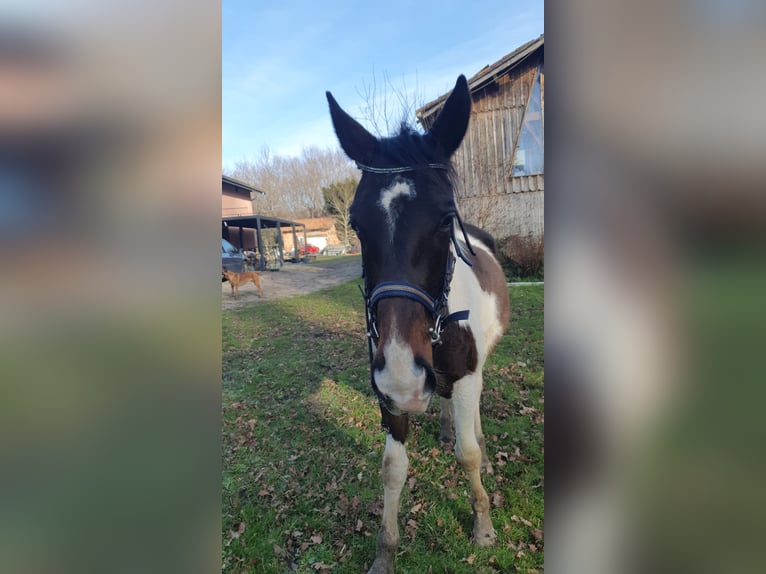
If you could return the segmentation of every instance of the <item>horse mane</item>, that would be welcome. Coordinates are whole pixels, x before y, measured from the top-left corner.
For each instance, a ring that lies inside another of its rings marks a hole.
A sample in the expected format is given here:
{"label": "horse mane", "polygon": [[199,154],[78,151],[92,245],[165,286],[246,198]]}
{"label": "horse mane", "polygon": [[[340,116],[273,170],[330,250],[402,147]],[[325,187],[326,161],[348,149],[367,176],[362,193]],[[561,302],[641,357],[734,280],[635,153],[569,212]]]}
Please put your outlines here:
{"label": "horse mane", "polygon": [[[429,142],[425,135],[414,128],[406,122],[402,122],[398,131],[395,135],[379,139],[379,151],[384,161],[394,166],[424,166],[430,163],[443,163],[448,166],[446,173],[453,196],[457,181],[456,173],[449,159]],[[443,174],[445,170],[426,170],[433,184],[443,185],[439,172]]]}

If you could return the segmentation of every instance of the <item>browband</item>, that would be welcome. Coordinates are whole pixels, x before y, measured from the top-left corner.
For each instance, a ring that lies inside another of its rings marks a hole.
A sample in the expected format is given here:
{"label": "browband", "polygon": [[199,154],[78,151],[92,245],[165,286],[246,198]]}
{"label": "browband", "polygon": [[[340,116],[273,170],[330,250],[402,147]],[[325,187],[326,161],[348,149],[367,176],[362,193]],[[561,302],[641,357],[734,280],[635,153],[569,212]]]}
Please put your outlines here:
{"label": "browband", "polygon": [[369,166],[356,162],[356,165],[358,169],[372,173],[381,174],[386,174],[403,173],[420,169],[438,169],[449,170],[449,166],[447,164],[437,163],[433,163],[416,166],[406,166],[386,168],[378,168]]}

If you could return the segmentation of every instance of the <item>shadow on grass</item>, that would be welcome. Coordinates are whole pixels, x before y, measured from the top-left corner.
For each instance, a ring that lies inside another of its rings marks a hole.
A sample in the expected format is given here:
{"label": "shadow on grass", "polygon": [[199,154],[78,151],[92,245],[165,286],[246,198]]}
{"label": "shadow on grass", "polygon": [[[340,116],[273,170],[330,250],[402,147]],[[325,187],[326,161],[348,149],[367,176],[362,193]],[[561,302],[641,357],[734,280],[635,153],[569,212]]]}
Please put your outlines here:
{"label": "shadow on grass", "polygon": [[[362,301],[354,281],[338,287],[306,296],[270,302],[223,313],[223,552],[224,572],[319,572],[359,572],[369,566],[375,553],[375,539],[380,520],[382,489],[379,470],[384,444],[377,403],[370,388]],[[542,528],[542,491],[530,490],[530,484],[542,478],[542,456],[515,455],[514,446],[538,448],[543,429],[509,424],[501,419],[511,412],[504,386],[518,386],[528,402],[531,395],[503,370],[511,359],[504,354],[489,367],[485,382],[495,408],[489,410],[499,419],[485,418],[485,428],[493,428],[488,447],[506,455],[494,475],[485,477],[485,486],[496,502],[493,516],[501,543],[493,549],[478,549],[470,544],[471,517],[467,481],[451,453],[445,453],[438,442],[438,408],[414,420],[409,446],[410,470],[400,512],[401,544],[397,565],[407,571],[420,571],[495,572],[500,563],[533,568],[542,564],[542,552],[534,553],[525,547],[523,557],[516,557],[522,540],[530,539],[529,528],[512,520],[518,514]],[[530,480],[517,466],[529,466]],[[514,506],[506,508],[502,500],[514,500]]]}

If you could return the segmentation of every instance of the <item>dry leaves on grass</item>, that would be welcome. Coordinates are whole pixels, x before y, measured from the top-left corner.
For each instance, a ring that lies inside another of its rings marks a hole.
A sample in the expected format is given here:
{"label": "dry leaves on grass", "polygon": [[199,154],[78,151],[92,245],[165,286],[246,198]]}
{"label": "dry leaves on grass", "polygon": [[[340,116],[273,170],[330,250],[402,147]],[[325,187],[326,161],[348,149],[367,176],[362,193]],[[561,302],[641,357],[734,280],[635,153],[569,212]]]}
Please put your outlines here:
{"label": "dry leaves on grass", "polygon": [[246,526],[245,522],[240,522],[237,527],[236,530],[230,530],[229,534],[231,539],[237,539],[245,532]]}

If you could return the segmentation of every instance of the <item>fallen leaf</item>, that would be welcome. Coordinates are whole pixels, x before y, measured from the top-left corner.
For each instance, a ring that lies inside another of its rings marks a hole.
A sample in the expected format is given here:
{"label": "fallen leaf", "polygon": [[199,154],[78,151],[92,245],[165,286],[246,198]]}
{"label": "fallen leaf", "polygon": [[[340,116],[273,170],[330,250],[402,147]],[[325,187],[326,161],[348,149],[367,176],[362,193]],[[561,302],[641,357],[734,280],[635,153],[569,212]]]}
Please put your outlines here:
{"label": "fallen leaf", "polygon": [[422,504],[420,503],[418,503],[411,508],[410,511],[411,514],[415,514],[421,510],[422,506]]}
{"label": "fallen leaf", "polygon": [[358,519],[355,526],[355,530],[356,532],[360,532],[361,531],[363,527],[363,521],[362,523],[361,519]]}
{"label": "fallen leaf", "polygon": [[282,548],[277,545],[273,545],[273,550],[276,555],[280,555],[283,551]]}
{"label": "fallen leaf", "polygon": [[543,536],[543,531],[540,529],[535,528],[537,529],[532,529],[531,533],[536,542],[538,542],[538,543],[542,540]]}
{"label": "fallen leaf", "polygon": [[246,525],[244,522],[240,522],[236,530],[230,530],[230,537],[234,539],[238,539],[244,532],[246,527]]}
{"label": "fallen leaf", "polygon": [[511,520],[515,522],[520,522],[526,526],[531,527],[533,526],[531,522],[523,518],[516,515],[511,515]]}
{"label": "fallen leaf", "polygon": [[321,544],[323,540],[323,538],[321,534],[316,534],[312,536],[311,536],[310,540],[316,544]]}
{"label": "fallen leaf", "polygon": [[326,564],[320,561],[314,563],[310,565],[311,567],[312,568],[318,571],[324,571],[329,570],[335,567],[336,563],[334,563]]}

